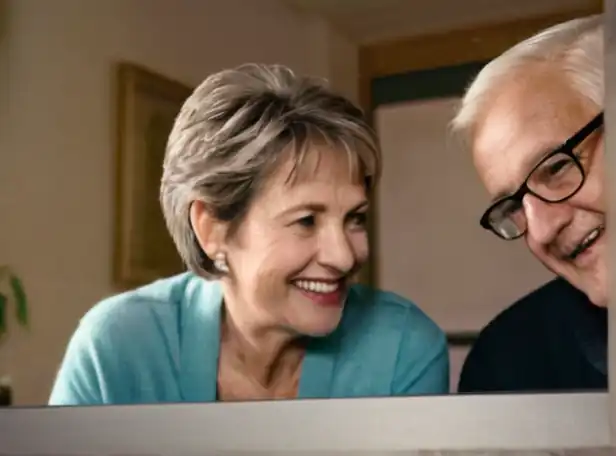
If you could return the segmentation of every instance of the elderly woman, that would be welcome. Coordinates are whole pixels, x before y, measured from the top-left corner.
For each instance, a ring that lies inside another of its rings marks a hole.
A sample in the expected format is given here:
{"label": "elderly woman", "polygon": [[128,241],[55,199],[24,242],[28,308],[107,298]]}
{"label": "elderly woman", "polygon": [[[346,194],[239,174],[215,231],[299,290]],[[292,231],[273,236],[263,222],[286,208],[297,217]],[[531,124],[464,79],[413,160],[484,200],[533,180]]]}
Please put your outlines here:
{"label": "elderly woman", "polygon": [[402,297],[354,284],[354,278],[369,254],[366,224],[369,191],[373,188],[381,164],[377,142],[359,109],[315,80],[295,76],[290,70],[280,66],[248,65],[209,76],[185,102],[169,138],[160,196],[169,231],[190,271],[102,301],[84,316],[70,342],[51,395],[50,404],[120,404],[415,395],[448,393],[448,355],[444,334],[420,309]]}

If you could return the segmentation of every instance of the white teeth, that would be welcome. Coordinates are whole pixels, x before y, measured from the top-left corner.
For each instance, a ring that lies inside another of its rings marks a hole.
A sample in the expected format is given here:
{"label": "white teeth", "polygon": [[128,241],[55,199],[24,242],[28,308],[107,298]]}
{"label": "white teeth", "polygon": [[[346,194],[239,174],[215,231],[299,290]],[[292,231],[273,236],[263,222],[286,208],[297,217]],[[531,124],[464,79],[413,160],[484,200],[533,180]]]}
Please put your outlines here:
{"label": "white teeth", "polygon": [[593,244],[596,239],[604,232],[604,227],[600,226],[593,230],[583,239],[569,256],[570,259],[574,259],[582,252],[586,250],[589,246]]}
{"label": "white teeth", "polygon": [[591,243],[598,237],[601,232],[601,228],[599,227],[589,233],[587,237],[582,241],[581,245],[585,246]]}
{"label": "white teeth", "polygon": [[333,292],[337,290],[339,286],[338,282],[334,283],[314,281],[302,280],[294,282],[296,286],[305,290],[318,293],[329,293]]}

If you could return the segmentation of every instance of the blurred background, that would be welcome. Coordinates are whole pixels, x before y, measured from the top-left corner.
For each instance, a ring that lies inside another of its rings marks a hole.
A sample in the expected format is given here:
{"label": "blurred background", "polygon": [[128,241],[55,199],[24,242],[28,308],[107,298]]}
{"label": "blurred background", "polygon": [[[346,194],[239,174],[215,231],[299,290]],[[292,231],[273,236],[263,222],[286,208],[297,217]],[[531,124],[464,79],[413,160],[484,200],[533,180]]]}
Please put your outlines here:
{"label": "blurred background", "polygon": [[64,349],[81,316],[101,298],[180,269],[161,224],[156,189],[166,132],[182,98],[210,73],[247,62],[282,63],[301,73],[326,77],[337,90],[365,107],[379,133],[384,151],[384,177],[376,198],[372,230],[373,260],[362,279],[412,298],[452,336],[452,385],[473,335],[503,308],[551,277],[519,243],[501,243],[479,228],[478,218],[487,201],[466,151],[447,137],[447,126],[460,93],[484,62],[518,41],[553,23],[601,11],[601,2],[588,0],[400,0],[0,0],[0,267],[0,288],[9,299],[0,310],[0,376],[10,380],[16,405],[45,404]]}

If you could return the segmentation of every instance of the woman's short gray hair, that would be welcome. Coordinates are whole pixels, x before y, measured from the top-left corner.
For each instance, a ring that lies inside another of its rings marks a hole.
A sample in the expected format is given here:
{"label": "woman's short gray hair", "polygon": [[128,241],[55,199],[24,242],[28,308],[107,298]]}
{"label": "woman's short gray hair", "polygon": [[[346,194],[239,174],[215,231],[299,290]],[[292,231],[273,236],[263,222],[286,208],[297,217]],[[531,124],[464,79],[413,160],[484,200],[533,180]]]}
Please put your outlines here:
{"label": "woman's short gray hair", "polygon": [[362,111],[347,99],[330,91],[323,80],[297,76],[285,66],[249,64],[210,75],[185,102],[171,131],[164,161],[160,197],[163,213],[170,233],[181,256],[190,270],[207,278],[217,276],[212,260],[206,256],[197,242],[190,223],[190,205],[197,200],[201,201],[215,218],[237,225],[247,211],[253,198],[276,167],[282,154],[291,152],[296,170],[300,166],[308,147],[319,141],[332,145],[331,149],[348,154],[350,167],[364,178],[368,189],[373,186],[380,173],[381,160],[378,143],[374,133],[367,123]]}
{"label": "woman's short gray hair", "polygon": [[603,106],[604,88],[604,53],[603,18],[601,14],[572,20],[551,27],[521,42],[508,50],[484,67],[467,90],[457,114],[452,122],[452,130],[467,136],[473,129],[480,116],[497,88],[515,72],[524,69],[530,64],[553,63],[575,91],[598,106]]}

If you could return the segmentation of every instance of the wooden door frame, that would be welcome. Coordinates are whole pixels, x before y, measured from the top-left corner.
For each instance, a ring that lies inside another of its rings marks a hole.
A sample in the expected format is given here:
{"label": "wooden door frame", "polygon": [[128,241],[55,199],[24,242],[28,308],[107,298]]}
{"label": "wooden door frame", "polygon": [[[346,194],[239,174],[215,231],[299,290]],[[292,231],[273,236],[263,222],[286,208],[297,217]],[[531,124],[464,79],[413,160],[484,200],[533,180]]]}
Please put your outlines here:
{"label": "wooden door frame", "polygon": [[[373,109],[372,82],[380,78],[423,70],[460,65],[474,62],[491,60],[515,44],[549,26],[575,18],[596,14],[603,12],[603,0],[591,0],[587,8],[559,12],[535,17],[482,25],[443,33],[410,37],[364,45],[359,47],[359,101],[372,122]],[[371,215],[368,228],[371,252],[378,252],[378,242],[377,221],[379,215],[376,190],[372,197]],[[372,255],[362,274],[362,282],[379,287],[379,273],[375,259],[377,253]]]}

